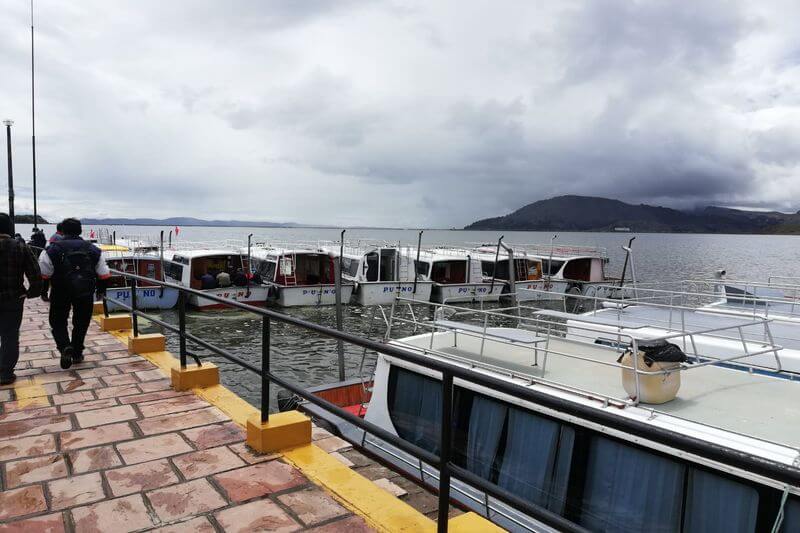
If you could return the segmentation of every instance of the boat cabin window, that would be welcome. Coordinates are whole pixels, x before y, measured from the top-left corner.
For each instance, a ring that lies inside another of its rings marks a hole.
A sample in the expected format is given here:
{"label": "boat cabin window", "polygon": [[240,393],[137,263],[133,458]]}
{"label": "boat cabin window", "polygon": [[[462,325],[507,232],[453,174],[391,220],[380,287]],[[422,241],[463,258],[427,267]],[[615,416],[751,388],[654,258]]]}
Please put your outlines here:
{"label": "boat cabin window", "polygon": [[277,266],[276,262],[253,257],[252,260],[254,272],[258,274],[263,281],[274,281],[275,277],[275,273]]}
{"label": "boat cabin window", "polygon": [[[453,461],[460,466],[537,505],[559,514],[571,521],[593,531],[608,532],[732,532],[751,533],[772,527],[779,511],[781,491],[713,470],[575,425],[555,419],[459,386],[455,386],[453,408]],[[438,454],[441,411],[441,384],[438,380],[392,365],[389,374],[387,399],[391,422],[400,437]],[[782,531],[798,531],[800,526],[800,498],[793,497],[787,500]]]}
{"label": "boat cabin window", "polygon": [[181,281],[183,276],[183,272],[184,266],[178,263],[171,261],[164,261],[165,269],[165,275],[170,278],[177,281]]}
{"label": "boat cabin window", "polygon": [[[216,283],[216,279],[219,274],[225,272],[233,279],[239,270],[243,271],[246,267],[242,260],[241,256],[237,254],[223,255],[200,257],[194,258],[191,262],[191,288],[197,289],[208,288],[216,288],[211,286]],[[209,280],[204,287],[203,281],[204,276],[210,276],[214,280]]]}
{"label": "boat cabin window", "polygon": [[396,279],[397,261],[398,252],[394,249],[381,249],[380,254],[381,259],[380,264],[379,281],[393,281]]}
{"label": "boat cabin window", "polygon": [[441,420],[441,384],[438,380],[394,366],[392,366],[389,377],[388,402],[390,417],[398,436],[435,454],[439,454],[439,440]]}
{"label": "boat cabin window", "polygon": [[591,281],[591,276],[592,258],[579,258],[569,260],[564,268],[563,274],[563,278],[572,280],[583,281]]}
{"label": "boat cabin window", "polygon": [[356,258],[352,258],[345,256],[341,257],[342,265],[342,274],[354,278],[358,278],[360,271],[359,273],[360,260]]}
{"label": "boat cabin window", "polygon": [[538,280],[542,278],[542,262],[526,259],[520,259],[517,264],[517,279],[530,281],[533,280]]}
{"label": "boat cabin window", "polygon": [[430,263],[425,261],[419,261],[415,260],[414,262],[416,271],[419,276],[427,277],[429,273]]}
{"label": "boat cabin window", "polygon": [[277,283],[283,285],[306,285],[331,284],[335,281],[333,260],[328,254],[314,253],[304,253],[280,257],[278,276],[276,278]]}
{"label": "boat cabin window", "polygon": [[366,279],[368,281],[378,281],[379,273],[378,262],[379,264],[379,257],[377,252],[371,252],[366,255],[366,266],[367,264]]}
{"label": "boat cabin window", "polygon": [[445,284],[466,283],[466,261],[462,260],[445,260],[443,261],[435,261],[432,266],[430,278],[435,282]]}
{"label": "boat cabin window", "polygon": [[564,261],[554,260],[551,261],[549,258],[542,258],[542,266],[543,270],[547,275],[554,276],[558,274],[564,264]]}

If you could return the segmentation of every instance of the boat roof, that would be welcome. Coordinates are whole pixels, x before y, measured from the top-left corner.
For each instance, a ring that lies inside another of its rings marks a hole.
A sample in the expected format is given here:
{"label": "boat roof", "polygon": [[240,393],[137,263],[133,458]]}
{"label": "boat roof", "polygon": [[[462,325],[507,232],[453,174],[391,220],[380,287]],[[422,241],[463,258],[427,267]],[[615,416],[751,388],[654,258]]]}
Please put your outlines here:
{"label": "boat roof", "polygon": [[[261,259],[276,259],[281,256],[294,255],[326,255],[330,256],[330,252],[328,250],[321,248],[283,248],[261,247],[257,247],[255,248],[251,248],[250,252],[251,256]],[[246,248],[242,250],[243,254],[247,255],[247,250]]]}
{"label": "boat roof", "polygon": [[[589,341],[593,337],[564,337],[563,333],[548,335],[545,323],[564,326],[566,319],[578,320],[583,329],[618,324],[615,313],[625,314],[633,328],[640,322],[642,328],[653,318],[664,318],[641,306],[602,311],[592,316],[578,315],[556,311],[543,311],[522,319],[522,328],[488,327],[484,336],[484,316],[499,317],[499,312],[455,308],[460,320],[413,321],[427,333],[391,341],[402,346],[415,348],[427,356],[460,364],[473,371],[483,373],[626,416],[791,465],[797,459],[800,443],[800,373],[751,368],[721,361],[719,355],[699,351],[700,358],[681,365],[679,372],[681,385],[676,398],[661,405],[639,404],[629,398],[622,384],[622,369],[618,359],[627,346],[606,346]],[[766,320],[698,312],[683,327],[680,334],[699,333],[720,327],[714,334],[762,326]],[[781,347],[762,341],[760,346],[767,352]],[[674,337],[662,333],[661,338],[679,344]],[[651,332],[646,338],[659,337]],[[531,331],[539,320],[539,329]],[[749,353],[740,346],[741,354]]]}
{"label": "boat roof", "polygon": [[[189,259],[218,256],[242,255],[239,251],[222,249],[194,249],[192,250],[172,250],[168,252],[170,257],[179,256],[185,257]],[[168,251],[165,250],[165,258],[167,255]]]}

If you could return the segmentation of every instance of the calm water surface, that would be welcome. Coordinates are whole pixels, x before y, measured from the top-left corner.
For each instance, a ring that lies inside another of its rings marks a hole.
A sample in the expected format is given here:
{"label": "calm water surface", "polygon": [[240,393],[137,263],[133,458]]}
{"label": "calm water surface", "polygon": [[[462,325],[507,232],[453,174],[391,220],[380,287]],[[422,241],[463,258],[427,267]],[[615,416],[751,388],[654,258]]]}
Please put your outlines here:
{"label": "calm water surface", "polygon": [[[730,277],[766,281],[769,276],[800,276],[800,237],[786,236],[592,233],[559,233],[556,243],[606,247],[610,256],[609,275],[620,275],[625,254],[621,247],[634,235],[634,264],[638,282],[709,278],[716,269],[726,269]],[[276,374],[306,386],[333,382],[337,380],[336,345],[334,341],[273,321],[272,330],[272,369]],[[190,312],[187,322],[189,331],[234,353],[256,365],[260,364],[260,347],[261,323],[259,318],[239,311]],[[251,232],[258,241],[338,240],[340,230],[309,228],[249,228],[185,227],[180,230],[180,240],[201,241],[245,238]],[[253,404],[259,403],[260,380],[249,371],[190,346],[190,350],[220,366],[222,381]],[[348,331],[376,339],[382,338],[386,328],[377,309],[351,305],[344,309],[344,328]],[[477,243],[496,243],[499,232],[425,230],[423,244],[473,245]],[[408,244],[416,244],[417,230],[349,229],[345,239],[377,239]],[[335,327],[334,308],[288,308],[288,313],[319,324]],[[553,234],[548,232],[504,232],[506,243],[549,243]],[[363,351],[355,347],[346,347],[347,377],[357,377]],[[125,226],[111,228],[118,235],[157,235],[162,228],[168,233],[171,228]],[[167,311],[156,316],[177,325],[177,312]],[[167,332],[169,348],[176,354],[178,342],[175,336]],[[17,228],[26,238],[30,233],[29,225]],[[411,333],[408,328],[395,328],[393,334]],[[44,226],[48,235],[54,231],[54,226]],[[86,236],[92,228],[84,228]]]}

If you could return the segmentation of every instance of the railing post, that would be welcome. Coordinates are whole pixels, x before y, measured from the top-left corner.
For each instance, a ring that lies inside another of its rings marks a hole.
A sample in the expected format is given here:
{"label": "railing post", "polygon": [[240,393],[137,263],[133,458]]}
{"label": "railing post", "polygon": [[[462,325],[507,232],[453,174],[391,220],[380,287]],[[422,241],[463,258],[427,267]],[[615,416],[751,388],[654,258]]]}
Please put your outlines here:
{"label": "railing post", "polygon": [[448,526],[450,491],[450,471],[449,464],[451,460],[451,449],[452,441],[451,434],[452,422],[453,378],[449,372],[443,372],[442,381],[442,407],[440,441],[439,486],[439,494],[437,528],[438,532],[443,533],[448,530]]}
{"label": "railing post", "polygon": [[133,331],[133,336],[134,338],[138,337],[138,321],[136,312],[137,306],[137,282],[135,278],[131,278],[131,315]]}
{"label": "railing post", "polygon": [[[108,318],[109,316],[107,297],[107,293],[108,292],[104,292],[101,297],[103,312],[104,317]],[[107,291],[107,287],[106,290]]]}
{"label": "railing post", "polygon": [[262,316],[262,357],[261,380],[261,423],[264,424],[268,422],[269,416],[270,382],[268,376],[270,369],[270,316]]}
{"label": "railing post", "polygon": [[185,369],[187,361],[186,336],[186,296],[183,290],[179,290],[178,303],[179,333],[179,353],[181,369]]}

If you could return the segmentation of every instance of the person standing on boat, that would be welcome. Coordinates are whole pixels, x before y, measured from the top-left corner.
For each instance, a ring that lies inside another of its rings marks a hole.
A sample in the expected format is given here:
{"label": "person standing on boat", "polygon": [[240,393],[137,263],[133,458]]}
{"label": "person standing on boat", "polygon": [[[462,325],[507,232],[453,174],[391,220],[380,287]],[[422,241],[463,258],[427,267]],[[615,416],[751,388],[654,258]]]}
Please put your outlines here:
{"label": "person standing on boat", "polygon": [[[60,366],[65,369],[84,360],[84,341],[92,314],[95,292],[104,292],[105,282],[110,276],[110,272],[99,248],[80,237],[82,231],[81,222],[73,218],[67,218],[61,224],[64,236],[62,240],[53,242],[39,255],[39,264],[43,278],[51,281],[49,321],[54,340],[61,355]],[[67,325],[70,309],[72,313],[72,338],[70,339]]]}
{"label": "person standing on boat", "polygon": [[[12,224],[9,215],[0,212],[0,385],[12,384],[16,378],[14,372],[19,356],[19,333],[22,320],[25,298],[36,298],[41,290],[41,274],[33,253],[23,240],[12,237]],[[23,285],[23,277],[28,279],[28,289]]]}

